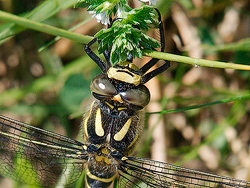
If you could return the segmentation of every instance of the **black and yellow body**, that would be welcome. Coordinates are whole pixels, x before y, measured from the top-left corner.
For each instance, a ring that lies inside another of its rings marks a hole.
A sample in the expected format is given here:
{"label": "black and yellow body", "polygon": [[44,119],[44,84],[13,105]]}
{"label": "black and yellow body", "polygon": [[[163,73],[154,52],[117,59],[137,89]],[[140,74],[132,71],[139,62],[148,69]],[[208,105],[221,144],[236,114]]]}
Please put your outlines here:
{"label": "black and yellow body", "polygon": [[110,151],[117,151],[124,155],[128,155],[132,150],[143,128],[144,117],[144,113],[141,109],[149,102],[150,96],[148,89],[141,83],[141,76],[138,70],[135,71],[129,67],[137,68],[132,64],[127,62],[122,68],[114,68],[106,74],[100,74],[94,78],[91,84],[91,90],[96,99],[90,106],[89,110],[85,115],[83,122],[84,140],[88,145],[96,146],[97,151],[92,154],[88,161],[86,172],[86,187],[111,187],[117,172],[117,162],[110,155]]}
{"label": "black and yellow body", "polygon": [[[90,88],[95,99],[86,113],[83,121],[84,141],[90,146],[97,149],[92,150],[92,157],[89,158],[87,166],[86,187],[112,187],[112,183],[117,173],[119,166],[116,160],[112,158],[111,152],[117,152],[125,156],[130,154],[134,147],[139,137],[144,125],[144,115],[143,108],[150,102],[150,94],[148,89],[144,84],[152,78],[161,73],[170,67],[168,60],[161,66],[150,72],[147,71],[156,64],[160,60],[154,58],[152,59],[142,67],[140,69],[132,63],[133,57],[129,54],[126,61],[120,62],[113,67],[109,61],[110,57],[110,53],[107,49],[103,54],[107,62],[102,61],[90,48],[91,45],[97,41],[96,37],[86,45],[84,49],[91,59],[93,59],[102,71],[102,74],[97,75],[91,82]],[[156,9],[158,16],[160,35],[161,51],[164,51],[164,40],[163,27],[159,11]]]}

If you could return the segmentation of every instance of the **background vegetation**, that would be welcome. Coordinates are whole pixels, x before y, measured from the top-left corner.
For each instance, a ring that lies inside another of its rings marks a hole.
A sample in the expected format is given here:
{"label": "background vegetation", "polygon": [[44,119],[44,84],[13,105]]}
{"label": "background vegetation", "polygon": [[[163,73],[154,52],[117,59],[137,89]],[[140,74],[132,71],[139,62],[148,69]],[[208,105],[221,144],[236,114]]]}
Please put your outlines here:
{"label": "background vegetation", "polygon": [[[135,151],[135,155],[180,165],[189,168],[250,181],[248,173],[250,165],[249,146],[250,124],[249,85],[250,72],[227,69],[209,68],[172,62],[170,69],[148,83],[152,96],[152,101],[147,108],[147,121],[142,139],[144,144]],[[0,29],[0,111],[3,115],[73,138],[77,138],[82,115],[91,98],[89,86],[91,79],[100,72],[98,68],[83,51],[84,45],[65,38],[59,39],[47,34],[23,28],[12,23],[1,22]],[[162,14],[165,29],[166,41],[166,52],[198,58],[250,65],[250,2],[246,0],[159,0],[156,6]],[[74,32],[92,36],[103,27],[87,13],[86,9],[78,9],[70,8],[75,4],[75,0],[49,0],[45,1],[35,0],[9,0],[0,2],[0,9],[21,16],[67,30],[75,26]],[[18,186],[9,180],[3,179],[0,183],[0,187],[6,188],[6,183],[11,187]],[[139,67],[150,59],[146,57],[142,60],[137,58],[135,61]],[[140,7],[140,3],[134,0],[130,2],[133,7]],[[154,31],[150,31],[149,35],[158,37]]]}

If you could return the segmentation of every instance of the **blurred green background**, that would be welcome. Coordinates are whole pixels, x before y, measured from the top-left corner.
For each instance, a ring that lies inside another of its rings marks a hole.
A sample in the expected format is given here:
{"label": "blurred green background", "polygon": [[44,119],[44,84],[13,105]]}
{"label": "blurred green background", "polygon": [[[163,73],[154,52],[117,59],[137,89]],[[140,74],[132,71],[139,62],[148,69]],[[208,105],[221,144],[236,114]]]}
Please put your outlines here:
{"label": "blurred green background", "polygon": [[[146,117],[146,124],[142,140],[146,143],[135,151],[135,155],[146,158],[152,157],[157,160],[166,160],[171,163],[198,170],[232,177],[250,181],[248,174],[250,163],[249,147],[250,123],[250,102],[249,85],[250,72],[193,66],[172,62],[171,68],[147,85],[152,95],[152,103],[145,111],[150,112],[161,112],[161,115],[148,113]],[[1,22],[0,30],[0,114],[76,139],[78,134],[82,116],[91,99],[91,93],[89,87],[92,78],[100,72],[98,68],[83,51],[84,45],[67,39],[56,39],[52,36],[31,30],[27,30],[10,23]],[[199,58],[244,64],[250,65],[250,2],[246,0],[159,0],[156,6],[162,14],[165,29],[166,41],[166,52]],[[0,9],[5,11],[67,30],[79,24],[74,32],[92,36],[103,27],[87,13],[86,9],[73,9],[75,0],[50,0],[44,1],[36,0],[0,0]],[[33,187],[26,185],[20,185],[4,178],[0,183],[0,188],[6,188],[5,180],[10,187]],[[158,126],[162,126],[161,134],[155,135],[152,130]],[[138,66],[148,61],[148,58],[135,60]],[[140,7],[140,3],[135,0],[130,2],[132,7]],[[240,45],[240,40],[249,41],[244,48]],[[149,35],[156,35],[152,30]]]}

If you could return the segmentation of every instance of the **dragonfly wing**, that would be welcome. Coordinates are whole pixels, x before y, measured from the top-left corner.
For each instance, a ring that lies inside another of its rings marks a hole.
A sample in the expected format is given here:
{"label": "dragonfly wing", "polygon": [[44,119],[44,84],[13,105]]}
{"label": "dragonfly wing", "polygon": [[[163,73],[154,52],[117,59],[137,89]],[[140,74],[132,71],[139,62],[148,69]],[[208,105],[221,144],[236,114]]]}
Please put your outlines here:
{"label": "dragonfly wing", "polygon": [[118,183],[120,187],[174,187],[215,187],[219,188],[226,187],[250,187],[250,182],[247,182],[235,179],[214,175],[181,167],[173,165],[166,163],[134,157],[123,157],[123,159],[119,160],[120,165],[119,170],[120,177]]}
{"label": "dragonfly wing", "polygon": [[11,178],[20,182],[31,184],[46,186],[54,186],[62,174],[68,178],[67,184],[76,181],[83,171],[84,163],[89,158],[86,152],[83,148],[83,144],[79,142],[57,134],[37,128],[21,122],[2,116],[0,116],[0,174]]}

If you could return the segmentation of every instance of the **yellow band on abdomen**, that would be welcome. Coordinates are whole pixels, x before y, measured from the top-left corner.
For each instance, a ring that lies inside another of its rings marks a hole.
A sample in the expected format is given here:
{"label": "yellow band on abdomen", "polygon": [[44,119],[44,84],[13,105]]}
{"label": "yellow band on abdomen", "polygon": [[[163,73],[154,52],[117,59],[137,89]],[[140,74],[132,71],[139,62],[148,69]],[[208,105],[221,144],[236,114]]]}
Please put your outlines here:
{"label": "yellow band on abdomen", "polygon": [[115,175],[110,178],[106,178],[108,179],[104,178],[101,178],[94,175],[90,172],[88,168],[87,167],[86,172],[87,176],[92,179],[102,182],[108,183],[114,181],[116,175]]}

